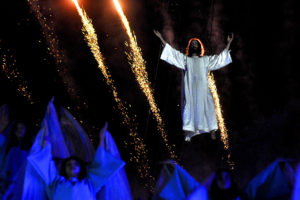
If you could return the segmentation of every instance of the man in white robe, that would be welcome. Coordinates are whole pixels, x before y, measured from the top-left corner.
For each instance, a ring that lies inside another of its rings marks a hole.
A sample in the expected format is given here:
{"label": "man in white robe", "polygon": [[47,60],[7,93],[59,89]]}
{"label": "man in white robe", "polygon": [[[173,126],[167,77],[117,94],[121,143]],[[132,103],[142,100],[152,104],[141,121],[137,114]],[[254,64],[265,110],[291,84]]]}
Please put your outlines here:
{"label": "man in white robe", "polygon": [[[227,65],[232,62],[229,50],[230,45],[233,39],[233,35],[227,37],[228,43],[226,47],[219,55],[209,56],[203,56],[204,52],[203,46],[200,40],[195,38],[190,40],[186,55],[176,50],[166,43],[162,36],[158,31],[154,31],[155,35],[160,39],[165,46],[161,55],[161,59],[174,66],[184,71],[184,83],[183,87],[184,91],[184,98],[182,118],[183,122],[183,129],[185,132],[185,140],[188,141],[195,135],[202,133],[214,131],[218,129],[218,125],[215,111],[215,107],[211,91],[210,91],[208,83],[208,72],[219,69]],[[200,49],[203,53],[199,53]]]}

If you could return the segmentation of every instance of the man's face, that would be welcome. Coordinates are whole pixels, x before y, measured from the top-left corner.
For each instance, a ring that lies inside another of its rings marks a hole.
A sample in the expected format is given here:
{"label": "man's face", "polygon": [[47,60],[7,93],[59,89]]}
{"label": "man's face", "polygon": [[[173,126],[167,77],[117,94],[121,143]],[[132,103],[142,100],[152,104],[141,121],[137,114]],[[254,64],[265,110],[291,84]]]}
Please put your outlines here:
{"label": "man's face", "polygon": [[18,123],[16,126],[15,135],[19,138],[23,138],[25,134],[26,130],[26,126],[22,123]]}
{"label": "man's face", "polygon": [[200,49],[199,48],[199,44],[198,41],[194,40],[192,40],[190,45],[191,49],[196,50]]}
{"label": "man's face", "polygon": [[65,169],[67,177],[67,178],[71,178],[74,177],[78,178],[78,176],[80,172],[80,163],[79,165],[78,161],[74,160],[71,160],[67,161],[66,165],[66,169]]}
{"label": "man's face", "polygon": [[220,189],[225,190],[229,189],[231,185],[231,178],[228,172],[224,171],[223,171],[217,179],[217,184]]}

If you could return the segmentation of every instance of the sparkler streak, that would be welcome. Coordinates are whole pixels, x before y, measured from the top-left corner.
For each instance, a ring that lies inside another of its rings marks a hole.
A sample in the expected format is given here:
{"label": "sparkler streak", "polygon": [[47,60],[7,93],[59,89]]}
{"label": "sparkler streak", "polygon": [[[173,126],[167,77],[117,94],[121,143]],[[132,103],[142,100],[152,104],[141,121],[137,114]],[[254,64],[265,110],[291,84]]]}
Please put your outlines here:
{"label": "sparkler streak", "polygon": [[[42,33],[45,40],[48,46],[47,50],[49,54],[54,60],[56,64],[56,69],[58,73],[62,80],[64,87],[76,105],[71,109],[77,112],[77,116],[79,119],[78,121],[83,125],[85,129],[89,128],[86,123],[83,122],[83,117],[81,114],[82,108],[87,109],[88,105],[81,95],[79,93],[79,89],[75,82],[73,77],[70,74],[70,69],[65,61],[66,59],[62,49],[60,48],[57,34],[55,32],[53,19],[52,8],[47,6],[41,6],[39,2],[41,0],[27,0],[28,6],[29,4],[30,9],[36,18],[41,27]],[[89,135],[93,141],[93,135]],[[41,40],[38,41],[41,43]]]}
{"label": "sparkler streak", "polygon": [[123,118],[123,124],[127,126],[130,132],[129,135],[133,138],[133,142],[134,148],[136,152],[136,156],[131,156],[130,161],[136,162],[138,172],[141,178],[146,178],[151,180],[149,181],[154,181],[154,177],[150,175],[150,169],[146,155],[147,153],[146,147],[143,141],[143,139],[138,136],[137,132],[137,128],[134,121],[129,117],[127,108],[124,105],[121,100],[118,96],[118,93],[110,74],[105,64],[104,63],[104,59],[101,53],[100,48],[98,44],[98,39],[93,26],[91,19],[87,15],[85,11],[81,8],[76,0],[72,0],[75,5],[80,16],[83,24],[82,30],[85,40],[90,48],[91,51],[98,64],[98,68],[100,69],[102,73],[105,78],[107,84],[111,89],[115,100],[117,104],[117,106],[121,113]]}
{"label": "sparkler streak", "polygon": [[229,151],[229,142],[227,130],[224,120],[222,112],[222,110],[218,94],[217,89],[214,78],[213,74],[210,72],[209,72],[208,76],[208,80],[210,91],[212,92],[213,100],[214,98],[215,110],[216,114],[219,128],[220,130],[221,139],[224,145],[224,148],[227,152],[228,150],[228,157],[227,161],[230,167],[234,168],[234,164],[231,160],[231,155]]}
{"label": "sparkler streak", "polygon": [[173,149],[174,146],[171,146],[168,141],[161,116],[153,95],[153,91],[150,85],[150,83],[148,79],[148,74],[146,70],[145,63],[145,62],[142,56],[141,50],[137,43],[136,37],[132,31],[131,31],[129,23],[118,1],[119,0],[113,0],[113,1],[122,21],[129,39],[129,43],[124,43],[131,48],[131,53],[126,53],[127,56],[133,72],[140,87],[144,93],[145,94],[150,106],[150,108],[158,124],[157,128],[161,134],[163,140],[169,152],[172,159],[177,160],[177,157]]}
{"label": "sparkler streak", "polygon": [[215,82],[214,77],[212,73],[209,73],[208,76],[209,87],[213,97],[215,106],[215,110],[217,118],[218,124],[221,134],[221,139],[224,145],[224,149],[228,150],[229,149],[229,145],[227,132],[227,128],[226,128],[222,112],[222,109],[220,103],[219,97],[217,92],[217,88]]}

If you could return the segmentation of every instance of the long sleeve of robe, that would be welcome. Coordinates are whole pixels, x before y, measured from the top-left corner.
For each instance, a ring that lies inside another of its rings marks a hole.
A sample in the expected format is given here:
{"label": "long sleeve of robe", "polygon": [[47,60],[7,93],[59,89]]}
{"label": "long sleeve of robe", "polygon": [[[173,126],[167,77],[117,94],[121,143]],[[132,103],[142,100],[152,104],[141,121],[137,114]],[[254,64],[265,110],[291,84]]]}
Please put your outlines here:
{"label": "long sleeve of robe", "polygon": [[[120,199],[125,200],[129,200],[133,199],[131,193],[130,186],[127,178],[126,173],[124,168],[121,168],[115,175],[109,179],[105,185],[97,194],[97,200],[118,200]],[[119,151],[115,142],[111,134],[107,131],[106,131],[104,135],[104,141],[105,145],[104,146],[105,151],[108,152],[113,156],[118,159],[122,159],[121,158]]]}
{"label": "long sleeve of robe", "polygon": [[208,83],[208,75],[209,71],[217,70],[227,65],[232,62],[230,54],[228,50],[223,50],[219,55],[198,57],[199,56],[188,57],[180,52],[174,49],[168,44],[166,44],[161,55],[161,59],[174,66],[184,71],[184,78],[183,82],[184,96],[182,120],[183,122],[183,129],[186,133],[186,140],[190,140],[190,138],[198,134],[218,129],[214,103],[213,99]]}
{"label": "long sleeve of robe", "polygon": [[124,166],[124,162],[120,160],[115,158],[106,152],[103,148],[99,147],[97,150],[94,160],[89,169],[87,177],[80,181],[75,178],[69,180],[64,177],[60,176],[52,159],[51,152],[51,146],[52,145],[48,144],[38,152],[28,157],[28,160],[33,167],[42,178],[46,184],[50,189],[50,199],[59,200],[78,200],[87,199],[92,200],[96,199],[96,194],[107,181],[111,177],[121,168]]}

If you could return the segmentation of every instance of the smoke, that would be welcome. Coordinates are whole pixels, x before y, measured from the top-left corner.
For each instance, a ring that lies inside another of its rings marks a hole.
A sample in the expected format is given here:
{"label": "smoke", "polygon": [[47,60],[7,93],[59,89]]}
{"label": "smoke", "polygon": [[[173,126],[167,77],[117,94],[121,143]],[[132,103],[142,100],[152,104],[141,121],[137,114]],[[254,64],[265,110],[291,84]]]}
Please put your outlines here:
{"label": "smoke", "polygon": [[210,35],[211,49],[212,49],[217,52],[219,52],[223,50],[224,48],[224,41],[226,36],[224,32],[224,27],[222,26],[226,23],[224,23],[226,20],[226,16],[224,12],[224,9],[223,4],[218,1],[215,1],[215,2],[212,9],[213,9],[211,15],[212,13],[212,17],[210,23],[209,25],[208,23],[208,29],[211,29],[211,37]]}
{"label": "smoke", "polygon": [[[297,7],[294,5],[296,1],[287,0],[289,1],[284,1],[283,11],[284,19],[283,29],[285,30],[282,36],[281,35],[277,36],[283,39],[284,39],[280,44],[279,42],[279,47],[280,51],[279,51],[283,61],[283,64],[286,68],[286,76],[289,77],[288,80],[285,90],[286,92],[287,90],[287,95],[293,98],[299,97],[299,93],[294,91],[299,91],[300,85],[299,79],[297,74],[299,74],[299,70],[297,66],[296,68],[294,63],[298,62],[297,57],[298,59],[298,49],[300,49],[296,46],[299,45],[294,41],[298,41],[298,31],[297,33],[296,29],[298,26],[296,20],[296,12],[293,8]],[[283,53],[283,49],[284,51],[286,53]]]}
{"label": "smoke", "polygon": [[167,41],[167,42],[171,44],[171,46],[175,47],[176,45],[174,43],[174,23],[166,9],[165,3],[164,5],[163,3],[160,10],[163,18],[163,27],[162,32],[165,37]]}

